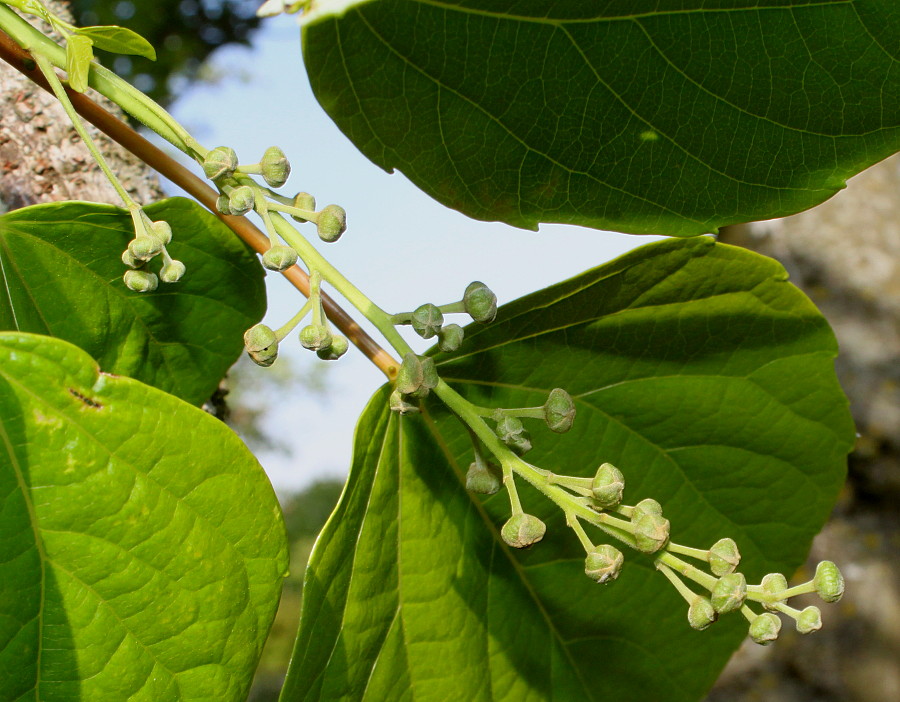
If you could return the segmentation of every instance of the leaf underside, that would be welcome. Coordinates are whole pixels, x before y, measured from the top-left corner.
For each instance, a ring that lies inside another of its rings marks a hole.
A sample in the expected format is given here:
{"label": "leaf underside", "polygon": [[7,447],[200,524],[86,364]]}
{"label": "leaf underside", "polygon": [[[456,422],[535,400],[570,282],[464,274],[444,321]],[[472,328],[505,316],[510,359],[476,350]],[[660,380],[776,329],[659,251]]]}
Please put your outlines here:
{"label": "leaf underside", "polygon": [[[768,571],[793,572],[828,515],[844,475],[854,429],[832,366],[837,347],[825,320],[771,259],[701,238],[654,243],[578,277],[505,306],[493,325],[468,327],[465,344],[449,357],[437,355],[441,377],[479,406],[541,406],[552,387],[563,387],[574,395],[578,413],[573,430],[562,437],[531,423],[535,448],[526,459],[556,473],[589,476],[606,460],[625,472],[627,504],[652,496],[660,501],[672,525],[672,541],[702,548],[727,535],[737,540],[743,554],[742,570],[753,583]],[[306,577],[301,628],[282,700],[494,700],[655,699],[675,702],[700,699],[747,632],[741,615],[728,615],[704,633],[688,628],[685,602],[652,566],[651,558],[629,552],[619,580],[601,587],[583,575],[583,550],[554,508],[528,487],[520,488],[525,509],[548,522],[547,537],[528,551],[510,552],[497,535],[510,510],[504,492],[482,500],[464,491],[464,473],[473,456],[468,435],[438,402],[429,402],[422,416],[401,418],[387,411],[388,386],[372,399],[357,428],[354,463],[342,501],[318,540]]]}
{"label": "leaf underside", "polygon": [[275,494],[256,459],[226,426],[201,410],[132,379],[102,374],[87,353],[64,341],[27,334],[5,333],[0,334],[0,699],[19,702],[125,701],[244,700],[277,605],[287,561],[284,528]]}
{"label": "leaf underside", "polygon": [[[172,198],[144,208],[151,220],[166,220],[174,232],[168,249],[173,258],[186,262],[187,274],[176,284],[162,284],[152,293],[136,293],[126,288],[121,277],[127,269],[119,258],[135,234],[128,212],[108,205],[79,202],[52,203],[20,209],[0,217],[0,330],[32,332],[64,339],[88,351],[105,371],[135,378],[198,405],[207,400],[242,351],[242,332],[263,318],[266,304],[262,270],[254,254],[215,217],[188,199]],[[161,256],[149,264],[158,273]]]}
{"label": "leaf underside", "polygon": [[631,0],[524,0],[380,0],[349,9],[341,19],[326,18],[304,29],[304,58],[313,90],[327,113],[367,157],[386,170],[398,169],[436,200],[477,219],[498,220],[533,230],[541,222],[562,222],[627,232],[686,236],[715,231],[722,225],[788,215],[816,205],[843,187],[847,178],[900,149],[900,5],[892,0],[665,0],[642,11]]}

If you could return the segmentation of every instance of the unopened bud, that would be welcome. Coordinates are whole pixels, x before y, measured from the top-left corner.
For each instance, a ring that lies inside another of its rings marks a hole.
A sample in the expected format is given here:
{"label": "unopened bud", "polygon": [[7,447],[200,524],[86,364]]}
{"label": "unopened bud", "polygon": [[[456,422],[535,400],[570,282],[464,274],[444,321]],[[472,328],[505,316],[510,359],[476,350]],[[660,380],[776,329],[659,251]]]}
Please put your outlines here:
{"label": "unopened bud", "polygon": [[649,514],[660,516],[662,516],[662,508],[659,502],[651,498],[647,498],[637,503],[633,508],[631,518],[633,522]]}
{"label": "unopened bud", "polygon": [[254,363],[262,367],[269,367],[274,363],[277,357],[278,353],[277,347],[270,347],[270,348],[254,352],[248,352],[248,355]]}
{"label": "unopened bud", "polygon": [[821,613],[817,606],[809,606],[802,610],[796,621],[796,628],[799,633],[804,634],[812,633],[819,630],[822,626]]}
{"label": "unopened bud", "polygon": [[346,230],[346,213],[344,209],[337,205],[328,205],[318,213],[317,226],[317,233],[320,239],[326,242],[331,243],[336,242]]}
{"label": "unopened bud", "polygon": [[243,215],[253,209],[255,202],[255,194],[250,186],[243,185],[233,189],[229,194],[228,206],[231,215]]}
{"label": "unopened bud", "polygon": [[756,643],[762,645],[767,645],[776,640],[780,632],[781,626],[781,620],[775,614],[767,612],[756,617],[750,625],[749,634],[752,640]]}
{"label": "unopened bud", "polygon": [[483,323],[487,323],[491,322],[495,319],[497,311],[497,299],[495,294],[483,283],[479,281],[475,281],[468,285],[464,294],[463,300],[466,312],[477,322]]}
{"label": "unopened bud", "polygon": [[162,266],[159,275],[160,280],[165,283],[176,283],[182,278],[186,270],[185,264],[183,262],[173,259]]}
{"label": "unopened bud", "polygon": [[739,609],[743,604],[746,597],[746,579],[742,573],[737,572],[723,576],[718,580],[711,593],[711,601],[715,610],[721,614],[727,613]]}
{"label": "unopened bud", "polygon": [[162,251],[163,245],[155,236],[140,236],[130,242],[128,248],[133,257],[139,261],[149,261]]}
{"label": "unopened bud", "polygon": [[416,413],[420,411],[418,405],[410,402],[405,395],[394,389],[389,399],[389,407],[391,411],[404,415]]}
{"label": "unopened bud", "polygon": [[700,595],[696,595],[689,605],[687,616],[690,626],[696,630],[704,630],[717,620],[718,615],[709,599]]}
{"label": "unopened bud", "polygon": [[[293,207],[311,212],[315,212],[316,204],[315,198],[310,194],[305,192],[301,192],[294,196]],[[292,215],[293,220],[302,223],[309,221],[301,217]]]}
{"label": "unopened bud", "polygon": [[405,355],[396,379],[396,389],[401,393],[419,399],[426,397],[439,381],[433,359],[429,357],[420,357],[413,353],[409,353]]}
{"label": "unopened bud", "polygon": [[233,214],[230,209],[229,204],[229,199],[228,195],[220,194],[216,201],[216,208],[218,212],[225,215],[229,215]]}
{"label": "unopened bud", "polygon": [[430,303],[426,303],[414,310],[411,316],[411,325],[415,332],[424,339],[428,339],[437,335],[440,331],[444,320],[443,315],[438,307]]}
{"label": "unopened bud", "polygon": [[202,164],[203,170],[207,178],[215,180],[219,178],[229,177],[233,174],[238,165],[238,160],[235,151],[229,147],[216,147],[208,153]]}
{"label": "unopened bud", "polygon": [[290,164],[283,151],[278,146],[272,146],[266,150],[260,164],[260,169],[263,177],[269,186],[277,188],[282,186],[287,180],[291,170]]}
{"label": "unopened bud", "polygon": [[632,522],[634,526],[634,536],[638,550],[644,553],[654,553],[658,551],[665,545],[669,538],[670,525],[669,520],[664,518],[661,514],[645,513],[636,520],[632,516]]}
{"label": "unopened bud", "polygon": [[817,566],[814,581],[816,592],[823,601],[831,603],[840,600],[844,592],[844,579],[837,566],[832,561],[822,561]]}
{"label": "unopened bud", "polygon": [[268,249],[262,256],[262,262],[265,268],[279,272],[286,270],[295,264],[298,260],[298,256],[295,250],[291,247],[280,244],[276,244]]}
{"label": "unopened bud", "polygon": [[602,509],[611,509],[617,506],[621,501],[624,488],[624,477],[620,470],[609,463],[603,463],[598,469],[592,482],[592,494],[595,504]]}
{"label": "unopened bud", "polygon": [[278,341],[276,334],[271,328],[264,324],[259,323],[246,330],[243,337],[245,349],[248,353],[262,351],[274,346],[277,347]]}
{"label": "unopened bud", "polygon": [[320,359],[330,361],[337,360],[346,353],[349,348],[349,342],[345,336],[334,334],[330,346],[326,349],[320,349],[315,351]]}
{"label": "unopened bud", "polygon": [[771,601],[763,601],[762,603],[765,608],[770,611],[777,611],[776,603],[783,601],[782,595],[788,588],[788,584],[784,575],[780,573],[769,573],[763,577],[760,585],[764,593],[771,598]]}
{"label": "unopened bud", "polygon": [[163,246],[168,245],[172,239],[172,229],[170,224],[162,219],[151,223],[150,228],[151,234],[160,241]]}
{"label": "unopened bud", "polygon": [[565,433],[572,427],[576,413],[576,408],[573,400],[569,393],[559,387],[551,391],[547,400],[543,408],[545,420],[551,431],[558,433]]}
{"label": "unopened bud", "polygon": [[543,537],[546,531],[546,525],[537,517],[522,512],[511,517],[501,528],[501,537],[508,546],[515,548],[524,548],[539,542]]}
{"label": "unopened bud", "polygon": [[504,414],[498,419],[495,431],[500,440],[518,455],[521,456],[531,450],[532,446],[529,433],[525,429],[523,424],[519,418]]}
{"label": "unopened bud", "polygon": [[332,344],[332,336],[328,329],[323,325],[310,324],[302,328],[299,335],[301,345],[305,348],[314,351],[318,351],[322,349],[326,349]]}
{"label": "unopened bud", "polygon": [[158,278],[154,273],[142,270],[130,270],[125,273],[123,278],[126,286],[133,291],[138,292],[150,292],[156,290],[158,286]]}
{"label": "unopened bud", "polygon": [[449,324],[442,327],[438,335],[438,346],[441,351],[446,352],[451,352],[456,350],[461,346],[464,336],[464,331],[462,327],[457,324]]}
{"label": "unopened bud", "polygon": [[723,538],[716,542],[709,550],[709,563],[712,574],[719,577],[733,572],[740,563],[740,554],[737,545],[733,539],[727,538]]}
{"label": "unopened bud", "polygon": [[489,462],[482,460],[477,460],[470,464],[466,476],[466,489],[471,492],[478,494],[491,495],[499,491],[502,485],[502,474],[499,468]]}
{"label": "unopened bud", "polygon": [[587,554],[585,561],[585,574],[594,581],[602,584],[616,579],[621,571],[624,560],[622,552],[609,544],[602,544],[592,548]]}

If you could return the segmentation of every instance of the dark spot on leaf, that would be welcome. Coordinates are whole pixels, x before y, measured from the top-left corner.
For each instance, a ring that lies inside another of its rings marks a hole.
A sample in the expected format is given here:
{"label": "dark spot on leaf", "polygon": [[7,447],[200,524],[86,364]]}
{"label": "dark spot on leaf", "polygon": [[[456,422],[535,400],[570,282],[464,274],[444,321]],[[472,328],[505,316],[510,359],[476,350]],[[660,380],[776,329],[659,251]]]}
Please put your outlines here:
{"label": "dark spot on leaf", "polygon": [[97,409],[102,409],[103,405],[96,401],[89,398],[73,388],[68,388],[69,392],[75,397],[86,405],[92,408]]}

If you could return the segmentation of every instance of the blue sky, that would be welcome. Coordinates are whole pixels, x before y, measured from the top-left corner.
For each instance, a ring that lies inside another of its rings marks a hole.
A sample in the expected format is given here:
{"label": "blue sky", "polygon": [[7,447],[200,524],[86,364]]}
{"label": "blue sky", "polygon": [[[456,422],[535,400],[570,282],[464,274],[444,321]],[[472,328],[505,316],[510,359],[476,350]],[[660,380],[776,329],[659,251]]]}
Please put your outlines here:
{"label": "blue sky", "polygon": [[[333,124],[312,96],[302,63],[298,28],[291,17],[268,19],[255,37],[254,48],[228,47],[213,55],[211,71],[222,78],[212,83],[191,85],[173,106],[173,112],[205,146],[230,145],[244,163],[256,162],[267,146],[278,145],[287,153],[294,169],[283,192],[289,195],[302,190],[313,193],[319,206],[336,202],[348,211],[348,230],[337,244],[320,244],[313,229],[305,229],[327,258],[381,307],[391,312],[410,310],[425,302],[441,304],[459,299],[471,280],[482,280],[496,292],[501,304],[584,271],[656,238],[618,234],[561,225],[544,225],[539,232],[522,231],[497,223],[478,222],[443,207],[415,188],[400,173],[388,174],[364,158]],[[327,372],[329,390],[325,399],[297,396],[270,399],[266,428],[290,445],[290,453],[263,452],[258,457],[280,492],[302,488],[320,477],[344,476],[350,464],[352,437],[356,418],[385,377],[353,348]],[[302,297],[276,274],[269,274],[269,325],[280,326],[302,305]],[[280,354],[304,372],[320,361],[291,338],[282,344]],[[422,351],[431,344],[410,334]]]}

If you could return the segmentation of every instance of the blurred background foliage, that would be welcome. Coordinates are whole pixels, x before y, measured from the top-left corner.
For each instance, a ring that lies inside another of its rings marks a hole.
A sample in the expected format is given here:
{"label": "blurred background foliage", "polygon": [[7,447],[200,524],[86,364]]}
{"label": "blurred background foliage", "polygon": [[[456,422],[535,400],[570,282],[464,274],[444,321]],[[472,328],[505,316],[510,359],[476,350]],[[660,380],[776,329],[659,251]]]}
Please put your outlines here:
{"label": "blurred background foliage", "polygon": [[139,33],[158,49],[158,60],[154,62],[142,58],[122,56],[113,57],[98,51],[105,64],[163,105],[169,104],[176,95],[199,76],[205,60],[217,48],[232,43],[247,44],[261,21],[254,15],[262,0],[156,0],[149,2],[134,0],[72,0],[71,9],[78,25],[123,25]]}

